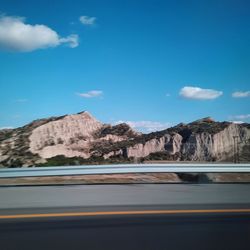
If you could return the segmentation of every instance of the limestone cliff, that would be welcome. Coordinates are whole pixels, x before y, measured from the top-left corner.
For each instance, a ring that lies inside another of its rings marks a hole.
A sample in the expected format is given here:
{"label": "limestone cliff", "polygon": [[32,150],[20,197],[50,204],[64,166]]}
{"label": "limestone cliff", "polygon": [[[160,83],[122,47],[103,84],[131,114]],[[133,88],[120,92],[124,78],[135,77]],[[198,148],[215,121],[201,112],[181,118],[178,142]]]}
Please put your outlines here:
{"label": "limestone cliff", "polygon": [[142,134],[135,131],[128,125],[123,123],[115,126],[107,124],[103,124],[95,119],[92,115],[87,112],[82,112],[77,114],[58,117],[53,117],[46,119],[37,120],[21,128],[0,130],[0,166],[5,167],[30,166],[34,166],[43,164],[54,165],[86,164],[93,163],[131,161],[135,159],[145,160],[166,160],[189,161],[222,161],[233,160],[235,141],[240,155],[244,155],[243,159],[248,161],[250,153],[249,151],[250,129],[250,124],[236,124],[228,122],[216,122],[210,118],[204,118],[188,124],[180,124],[174,127],[161,131],[148,134]]}

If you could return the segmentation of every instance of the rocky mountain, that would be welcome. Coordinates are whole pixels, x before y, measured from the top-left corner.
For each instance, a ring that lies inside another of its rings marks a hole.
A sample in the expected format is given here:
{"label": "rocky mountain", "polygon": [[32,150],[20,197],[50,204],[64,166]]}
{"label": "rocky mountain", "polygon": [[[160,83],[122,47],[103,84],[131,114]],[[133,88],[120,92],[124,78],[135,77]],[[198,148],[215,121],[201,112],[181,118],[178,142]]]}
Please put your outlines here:
{"label": "rocky mountain", "polygon": [[225,161],[232,160],[235,151],[234,146],[237,145],[237,151],[242,159],[249,161],[250,157],[249,143],[250,141],[250,124],[236,124],[228,122],[216,122],[210,118],[201,119],[188,124],[181,123],[174,127],[161,131],[146,134],[138,133],[125,123],[113,126],[108,124],[103,124],[95,119],[92,115],[86,112],[76,114],[37,120],[25,126],[14,129],[8,129],[0,130],[0,167],[7,167],[53,165],[90,164],[99,163],[127,162],[137,160],[163,160],[186,161]]}

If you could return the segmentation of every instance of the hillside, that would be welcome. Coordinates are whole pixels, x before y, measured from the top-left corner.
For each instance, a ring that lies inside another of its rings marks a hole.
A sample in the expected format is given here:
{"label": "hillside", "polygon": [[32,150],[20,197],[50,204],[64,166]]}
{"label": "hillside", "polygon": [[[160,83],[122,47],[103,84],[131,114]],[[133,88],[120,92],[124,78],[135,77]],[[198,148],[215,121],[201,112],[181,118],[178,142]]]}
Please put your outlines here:
{"label": "hillside", "polygon": [[250,157],[249,145],[250,135],[250,124],[236,124],[228,122],[217,122],[208,117],[186,124],[181,123],[171,128],[161,131],[145,134],[139,133],[135,131],[128,125],[124,123],[113,126],[108,124],[104,124],[95,119],[91,114],[85,111],[76,114],[37,120],[20,128],[0,130],[0,167],[67,165],[113,163],[150,160],[198,161],[232,161],[234,154],[234,136],[237,136],[240,160],[245,161],[249,161]]}

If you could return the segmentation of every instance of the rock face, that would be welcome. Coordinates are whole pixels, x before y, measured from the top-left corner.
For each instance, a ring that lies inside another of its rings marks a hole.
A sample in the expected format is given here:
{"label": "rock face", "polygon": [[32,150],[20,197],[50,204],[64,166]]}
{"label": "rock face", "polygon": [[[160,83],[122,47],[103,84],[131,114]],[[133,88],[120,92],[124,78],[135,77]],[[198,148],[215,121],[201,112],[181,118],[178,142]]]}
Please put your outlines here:
{"label": "rock face", "polygon": [[113,126],[99,122],[91,115],[87,112],[82,112],[77,114],[38,120],[31,123],[21,128],[0,130],[0,166],[4,167],[33,166],[44,164],[50,165],[81,164],[130,161],[136,159],[145,160],[167,160],[190,161],[223,161],[232,160],[234,153],[234,140],[238,139],[238,153],[244,155],[244,160],[249,161],[250,155],[249,149],[250,133],[250,124],[236,124],[228,122],[216,122],[212,119],[208,117],[193,122],[189,124],[180,124],[174,127],[161,131],[148,134],[137,133],[126,124],[121,124]]}
{"label": "rock face", "polygon": [[29,138],[30,142],[30,151],[34,154],[39,154],[43,158],[49,158],[53,157],[57,155],[64,155],[68,157],[80,156],[86,158],[90,157],[89,149],[91,141],[93,141],[93,136],[94,132],[100,129],[103,125],[94,118],[87,112],[83,112],[75,115],[70,115],[66,116],[61,119],[54,121],[49,122],[45,124],[34,129],[31,134]]}
{"label": "rock face", "polygon": [[126,148],[126,153],[127,157],[143,158],[146,157],[152,153],[168,151],[170,154],[174,154],[180,151],[181,147],[180,148],[181,144],[182,137],[178,134],[173,134],[172,136],[168,134],[165,134],[165,135],[159,138],[154,138],[149,140],[144,143],[139,143],[132,146]]}
{"label": "rock face", "polygon": [[227,124],[229,125],[219,132],[214,134],[212,133],[204,132],[197,134],[192,133],[185,144],[183,145],[182,152],[186,159],[194,161],[199,160],[211,160],[209,159],[215,160],[219,159],[224,160],[232,156],[233,154],[234,140],[234,136],[236,136],[241,144],[238,145],[242,148],[246,144],[250,137],[250,130],[244,127],[240,126],[236,124]]}

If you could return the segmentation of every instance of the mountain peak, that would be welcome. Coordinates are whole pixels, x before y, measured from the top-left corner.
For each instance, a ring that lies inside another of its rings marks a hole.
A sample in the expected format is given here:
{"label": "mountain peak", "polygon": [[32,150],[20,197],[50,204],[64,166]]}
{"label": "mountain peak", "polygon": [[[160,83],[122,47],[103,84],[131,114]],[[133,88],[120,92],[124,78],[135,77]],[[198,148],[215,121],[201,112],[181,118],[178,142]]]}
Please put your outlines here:
{"label": "mountain peak", "polygon": [[87,119],[95,119],[93,115],[92,117],[92,114],[87,111],[83,111],[79,113],[76,114],[79,115],[80,115]]}
{"label": "mountain peak", "polygon": [[193,122],[191,123],[213,123],[216,121],[211,117],[206,117],[196,120]]}
{"label": "mountain peak", "polygon": [[75,114],[70,114],[65,116],[69,118],[66,119],[70,118],[71,120],[71,118],[75,119],[79,119],[83,120],[82,119],[86,121],[91,121],[98,122],[98,121],[92,114],[87,111],[82,111]]}

